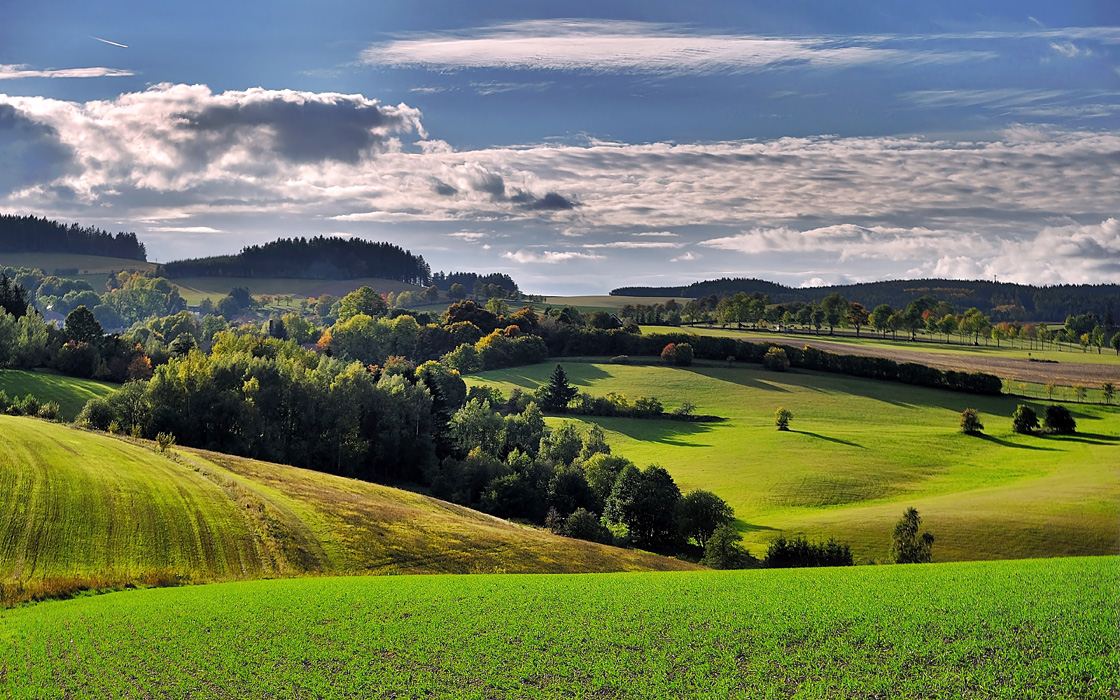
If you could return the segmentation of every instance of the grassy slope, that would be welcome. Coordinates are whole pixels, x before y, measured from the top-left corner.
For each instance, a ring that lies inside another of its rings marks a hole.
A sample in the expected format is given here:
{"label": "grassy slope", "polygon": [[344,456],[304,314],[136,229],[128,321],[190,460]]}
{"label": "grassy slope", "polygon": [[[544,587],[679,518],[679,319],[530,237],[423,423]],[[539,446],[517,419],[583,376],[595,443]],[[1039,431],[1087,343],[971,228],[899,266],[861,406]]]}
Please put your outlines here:
{"label": "grassy slope", "polygon": [[393,577],[264,581],[129,592],[38,605],[0,613],[0,692],[15,698],[267,697],[628,698],[702,697],[813,698],[1104,698],[1115,697],[1120,669],[1116,634],[1120,596],[1116,557],[843,569],[562,576]]}
{"label": "grassy slope", "polygon": [[[777,530],[851,542],[857,559],[886,559],[892,527],[907,506],[917,507],[937,539],[933,556],[940,561],[1115,553],[1120,545],[1120,488],[1117,477],[1118,420],[1116,407],[1068,404],[1078,423],[1079,435],[1042,437],[1011,434],[1010,417],[1018,401],[1004,397],[981,397],[809,372],[774,373],[752,367],[678,368],[572,363],[564,365],[572,382],[589,393],[657,396],[670,408],[690,399],[699,412],[726,417],[726,422],[704,424],[598,417],[615,452],[642,464],[659,463],[671,472],[683,490],[702,488],[715,492],[734,506],[749,549],[760,555]],[[530,388],[547,379],[554,363],[484,373],[467,381],[496,385],[507,393],[514,387]],[[959,412],[968,406],[979,409],[987,429],[984,437],[968,437],[957,432]],[[792,432],[774,430],[774,411],[782,405],[793,411]]]}
{"label": "grassy slope", "polygon": [[73,419],[89,399],[96,397],[104,397],[116,390],[117,385],[109,383],[71,377],[43,372],[32,372],[16,370],[0,370],[0,390],[4,391],[10,399],[32,394],[42,402],[54,401],[58,403],[63,417],[67,420]]}
{"label": "grassy slope", "polygon": [[635,570],[691,567],[685,563],[554,536],[412,493],[285,466],[191,451],[176,451],[174,460],[156,453],[149,447],[34,419],[0,416],[0,582],[91,575],[133,575],[152,570],[167,570],[203,580],[306,573],[411,572],[533,571],[538,572]]}
{"label": "grassy slope", "polygon": [[989,339],[990,345],[960,345],[958,336],[952,336],[949,344],[944,344],[944,336],[936,336],[931,343],[925,334],[920,335],[921,342],[912,343],[907,341],[880,337],[873,331],[864,330],[860,338],[844,336],[826,336],[827,329],[820,335],[773,333],[765,331],[694,327],[642,326],[642,333],[649,335],[677,333],[693,333],[703,336],[757,338],[768,340],[775,343],[793,344],[798,347],[818,340],[832,343],[875,346],[899,351],[944,354],[960,354],[979,357],[993,357],[1025,360],[1029,358],[1071,363],[1120,365],[1120,355],[1110,348],[1103,348],[1099,354],[1095,348],[1083,352],[1079,346],[1071,352],[1066,345],[1061,352],[1049,348],[1045,350],[1024,348],[1021,341],[1016,341],[1014,348],[1008,341],[1002,341],[1001,348]]}
{"label": "grassy slope", "polygon": [[97,275],[101,286],[95,285],[95,291],[102,291],[106,274],[111,271],[116,272],[123,270],[153,270],[155,265],[149,262],[101,256],[60,253],[0,253],[0,265],[16,267],[40,268],[50,276],[57,269],[78,269],[80,276]]}

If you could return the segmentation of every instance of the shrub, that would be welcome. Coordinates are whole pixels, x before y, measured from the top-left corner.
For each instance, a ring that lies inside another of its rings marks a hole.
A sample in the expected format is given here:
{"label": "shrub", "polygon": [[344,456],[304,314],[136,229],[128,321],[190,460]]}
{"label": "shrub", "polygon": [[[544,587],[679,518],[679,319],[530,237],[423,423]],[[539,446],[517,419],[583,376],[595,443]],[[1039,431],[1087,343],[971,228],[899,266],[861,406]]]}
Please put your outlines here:
{"label": "shrub", "polygon": [[677,347],[675,343],[670,343],[665,346],[660,354],[661,359],[668,365],[675,365],[677,362]]}
{"label": "shrub", "polygon": [[161,432],[157,434],[156,442],[157,440],[157,446],[160,452],[166,452],[169,448],[175,444],[176,440],[175,436],[169,433]]}
{"label": "shrub", "polygon": [[1076,423],[1070,412],[1065,406],[1059,405],[1048,405],[1045,409],[1043,423],[1045,429],[1049,432],[1059,434],[1074,434],[1076,427]]}
{"label": "shrub", "polygon": [[75,423],[97,430],[107,430],[109,426],[115,419],[114,412],[105,399],[101,398],[93,398],[88,401],[75,419]]}
{"label": "shrub", "polygon": [[38,399],[31,394],[27,394],[20,403],[20,408],[22,415],[31,416],[37,415],[40,409],[41,405]]}
{"label": "shrub", "polygon": [[691,344],[687,343],[681,343],[676,345],[676,351],[675,364],[678,366],[690,366],[692,363],[695,356],[694,350]]}
{"label": "shrub", "polygon": [[600,522],[599,516],[581,507],[575,510],[567,519],[563,527],[563,534],[567,537],[602,543],[611,543],[613,534]]}
{"label": "shrub", "polygon": [[1036,413],[1027,405],[1019,404],[1012,416],[1013,426],[1013,431],[1022,434],[1030,434],[1039,427],[1039,422]]}
{"label": "shrub", "polygon": [[790,366],[790,361],[788,355],[784,349],[779,347],[771,347],[763,357],[762,363],[765,368],[774,371],[786,371]]}
{"label": "shrub", "polygon": [[46,420],[58,420],[60,408],[58,403],[54,402],[48,402],[40,406],[38,413],[39,417]]}
{"label": "shrub", "polygon": [[980,421],[978,410],[973,408],[966,408],[960,415],[960,431],[966,434],[971,435],[979,434],[985,428]]}
{"label": "shrub", "polygon": [[789,428],[789,424],[793,417],[793,412],[786,408],[782,407],[776,410],[775,415],[775,423],[779,431],[787,431]]}
{"label": "shrub", "polygon": [[615,364],[624,365],[629,364],[629,355],[618,355],[610,358],[610,363]]}

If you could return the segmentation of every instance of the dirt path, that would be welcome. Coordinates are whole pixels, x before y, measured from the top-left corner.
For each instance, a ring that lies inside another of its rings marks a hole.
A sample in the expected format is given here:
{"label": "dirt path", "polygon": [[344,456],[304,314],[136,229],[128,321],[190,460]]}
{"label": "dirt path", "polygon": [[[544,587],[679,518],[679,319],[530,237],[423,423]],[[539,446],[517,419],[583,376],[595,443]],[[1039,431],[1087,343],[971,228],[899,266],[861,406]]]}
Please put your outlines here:
{"label": "dirt path", "polygon": [[1023,359],[980,357],[959,354],[933,353],[916,350],[898,350],[862,344],[829,342],[826,337],[807,336],[803,341],[757,334],[750,334],[741,337],[752,342],[768,342],[795,347],[802,347],[807,344],[824,351],[836,353],[888,358],[897,362],[914,362],[945,370],[988,372],[1005,379],[1043,384],[1051,383],[1070,386],[1080,384],[1090,388],[1099,387],[1104,380],[1120,384],[1120,366],[1071,362],[1050,363],[1046,362],[1033,362]]}

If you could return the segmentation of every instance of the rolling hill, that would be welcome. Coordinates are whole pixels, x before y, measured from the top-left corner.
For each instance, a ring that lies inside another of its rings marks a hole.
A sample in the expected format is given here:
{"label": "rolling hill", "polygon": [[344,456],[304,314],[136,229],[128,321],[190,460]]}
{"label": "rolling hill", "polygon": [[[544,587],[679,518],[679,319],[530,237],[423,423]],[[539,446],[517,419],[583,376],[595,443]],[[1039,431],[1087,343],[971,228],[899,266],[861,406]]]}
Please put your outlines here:
{"label": "rolling hill", "polygon": [[684,569],[696,567],[671,559],[564,538],[521,526],[411,492],[294,468],[193,450],[174,449],[167,456],[154,451],[150,443],[135,443],[36,419],[0,416],[0,584],[95,576],[125,582],[155,571],[206,581],[312,574],[372,573],[569,572]]}
{"label": "rolling hill", "polygon": [[59,405],[62,420],[73,420],[88,400],[97,397],[106,397],[118,388],[116,384],[67,376],[44,371],[9,370],[0,370],[0,391],[4,391],[10,400],[31,394],[42,402],[55,402]]}

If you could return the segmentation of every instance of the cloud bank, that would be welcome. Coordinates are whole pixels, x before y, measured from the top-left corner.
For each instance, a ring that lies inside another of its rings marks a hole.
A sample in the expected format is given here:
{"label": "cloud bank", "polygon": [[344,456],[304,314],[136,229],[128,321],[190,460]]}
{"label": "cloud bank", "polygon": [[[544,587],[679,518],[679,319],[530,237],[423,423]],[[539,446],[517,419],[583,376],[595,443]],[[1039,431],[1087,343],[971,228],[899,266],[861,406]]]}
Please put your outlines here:
{"label": "cloud bank", "polygon": [[279,219],[388,231],[389,224],[440,230],[442,242],[476,251],[486,229],[489,260],[522,264],[641,259],[686,262],[700,274],[732,274],[806,261],[804,266],[893,271],[894,276],[942,274],[1051,282],[1119,281],[1120,134],[1107,131],[1064,131],[1015,126],[993,141],[960,141],[888,137],[816,137],[686,144],[589,142],[584,145],[551,144],[458,151],[426,134],[419,110],[404,104],[390,106],[360,95],[255,89],[214,94],[204,85],[159,85],[145,91],[84,103],[0,94],[0,209],[85,221],[146,222],[153,233],[193,232],[217,239],[249,218],[263,229]]}

